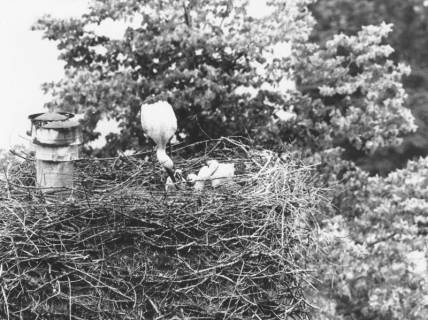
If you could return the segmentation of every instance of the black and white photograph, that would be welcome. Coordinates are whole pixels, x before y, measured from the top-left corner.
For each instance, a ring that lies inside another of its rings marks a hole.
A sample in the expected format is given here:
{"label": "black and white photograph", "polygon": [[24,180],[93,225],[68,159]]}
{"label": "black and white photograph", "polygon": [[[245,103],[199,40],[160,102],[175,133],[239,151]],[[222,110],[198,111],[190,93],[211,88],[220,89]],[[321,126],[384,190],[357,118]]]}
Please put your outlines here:
{"label": "black and white photograph", "polygon": [[0,320],[428,320],[428,0],[1,0],[0,9]]}

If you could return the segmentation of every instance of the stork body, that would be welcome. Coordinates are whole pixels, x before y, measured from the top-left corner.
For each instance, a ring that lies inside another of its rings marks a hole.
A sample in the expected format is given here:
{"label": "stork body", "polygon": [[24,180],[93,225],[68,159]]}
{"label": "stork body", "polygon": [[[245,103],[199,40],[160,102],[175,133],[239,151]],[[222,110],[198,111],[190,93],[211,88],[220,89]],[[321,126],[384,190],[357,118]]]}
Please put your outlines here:
{"label": "stork body", "polygon": [[207,165],[202,167],[197,175],[192,173],[188,175],[187,180],[188,183],[193,184],[194,190],[200,191],[204,189],[206,181],[210,181],[213,188],[218,187],[222,185],[229,185],[233,182],[233,178],[235,174],[235,168],[233,163],[220,163],[216,160],[208,160]]}
{"label": "stork body", "polygon": [[159,162],[165,169],[173,182],[177,182],[174,175],[174,165],[172,159],[167,155],[166,150],[167,145],[177,130],[177,119],[171,105],[165,101],[161,101],[151,104],[143,104],[141,107],[141,124],[144,132],[148,136],[156,143],[156,155]]}
{"label": "stork body", "polygon": [[210,179],[211,176],[217,168],[218,163],[212,163],[211,165],[203,166],[199,171],[197,176],[192,176],[192,177],[194,181],[194,189],[198,191],[200,191],[204,189],[205,185],[205,181]]}
{"label": "stork body", "polygon": [[228,185],[232,183],[233,182],[233,178],[235,174],[235,168],[233,163],[221,163],[217,164],[217,169],[213,173],[210,178],[211,182],[213,188],[215,188],[222,185]]}

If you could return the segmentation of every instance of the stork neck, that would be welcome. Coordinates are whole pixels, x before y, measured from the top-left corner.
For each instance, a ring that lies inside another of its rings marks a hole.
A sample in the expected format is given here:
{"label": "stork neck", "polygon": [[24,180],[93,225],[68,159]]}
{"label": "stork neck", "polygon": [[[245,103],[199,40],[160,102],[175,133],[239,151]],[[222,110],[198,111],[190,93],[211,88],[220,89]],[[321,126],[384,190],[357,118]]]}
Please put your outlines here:
{"label": "stork neck", "polygon": [[164,167],[172,170],[174,166],[173,162],[169,156],[167,154],[165,148],[162,148],[158,147],[156,151],[157,158],[161,165],[164,166]]}

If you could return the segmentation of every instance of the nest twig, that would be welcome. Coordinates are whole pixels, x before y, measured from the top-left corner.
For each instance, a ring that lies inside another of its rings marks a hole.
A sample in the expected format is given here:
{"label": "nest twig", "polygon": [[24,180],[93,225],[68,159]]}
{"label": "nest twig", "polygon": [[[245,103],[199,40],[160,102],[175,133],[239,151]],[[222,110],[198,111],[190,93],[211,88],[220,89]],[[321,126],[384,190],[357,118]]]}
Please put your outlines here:
{"label": "nest twig", "polygon": [[174,150],[173,156],[177,166],[186,172],[197,171],[208,158],[235,163],[237,173],[233,184],[215,189],[209,187],[198,193],[188,186],[170,194],[164,193],[162,179],[163,173],[154,161],[132,157],[78,161],[72,200],[48,198],[34,186],[34,165],[28,160],[12,170],[7,184],[0,184],[0,273],[0,318],[5,319],[144,319],[308,319],[308,306],[304,298],[303,289],[311,271],[305,268],[307,250],[311,244],[311,230],[310,217],[316,213],[322,200],[320,193],[310,182],[310,169],[294,162],[286,163],[270,152],[253,150],[235,140],[221,139]]}

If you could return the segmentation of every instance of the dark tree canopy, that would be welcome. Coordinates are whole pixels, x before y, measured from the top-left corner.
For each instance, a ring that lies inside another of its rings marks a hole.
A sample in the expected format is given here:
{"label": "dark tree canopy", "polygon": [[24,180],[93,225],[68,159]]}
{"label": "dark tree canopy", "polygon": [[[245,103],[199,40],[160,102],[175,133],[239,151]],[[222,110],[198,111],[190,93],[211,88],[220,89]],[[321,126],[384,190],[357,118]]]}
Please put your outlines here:
{"label": "dark tree canopy", "polygon": [[[416,130],[415,120],[406,105],[407,96],[402,80],[411,70],[397,60],[418,49],[406,47],[395,52],[388,39],[396,44],[408,39],[402,26],[413,23],[423,30],[421,2],[415,2],[412,11],[407,2],[332,0],[322,0],[312,9],[320,22],[314,31],[315,22],[308,8],[312,0],[270,0],[270,13],[261,18],[251,17],[247,11],[247,0],[225,1],[126,0],[118,1],[94,0],[87,14],[78,19],[64,20],[46,17],[39,20],[33,28],[44,31],[45,38],[57,41],[61,59],[67,64],[65,78],[57,83],[44,84],[44,90],[54,94],[48,108],[85,113],[84,128],[87,141],[95,140],[97,133],[93,131],[102,116],[119,122],[120,133],[107,136],[107,144],[100,153],[115,154],[120,150],[138,149],[147,144],[139,124],[139,109],[141,104],[162,99],[171,102],[177,114],[179,126],[178,139],[185,142],[231,135],[245,136],[260,145],[278,150],[286,149],[314,166],[314,180],[326,187],[334,205],[317,218],[321,229],[319,243],[327,254],[317,256],[312,267],[317,271],[319,293],[312,297],[323,307],[316,319],[421,319],[421,309],[415,310],[411,307],[423,298],[427,283],[413,274],[402,253],[420,250],[419,226],[409,213],[410,208],[423,209],[427,202],[420,192],[423,182],[416,179],[414,167],[427,168],[423,161],[385,178],[372,178],[355,164],[353,153],[369,155],[380,149],[399,145],[403,136]],[[107,20],[128,20],[141,16],[141,24],[127,29],[122,39],[111,39],[91,31],[91,26]],[[274,48],[285,43],[291,47],[291,54],[285,57],[276,55]],[[382,13],[390,13],[397,22],[394,33],[390,24],[381,22]],[[295,80],[296,88],[284,90],[282,80]],[[399,207],[395,200],[409,197],[414,202]],[[395,302],[400,295],[407,297],[400,304]],[[378,24],[361,27],[367,22]],[[406,180],[411,187],[403,189]],[[402,185],[395,189],[396,180]]]}
{"label": "dark tree canopy", "polygon": [[366,168],[373,172],[379,172],[384,174],[396,168],[405,166],[407,160],[419,156],[428,154],[428,97],[427,93],[428,89],[428,39],[427,35],[428,29],[428,7],[425,0],[361,0],[357,1],[347,0],[322,0],[311,5],[311,9],[317,21],[313,38],[324,41],[339,32],[351,35],[356,34],[362,26],[382,23],[383,21],[393,24],[393,32],[389,34],[388,41],[395,50],[392,56],[395,61],[404,61],[410,64],[412,71],[404,80],[405,87],[409,95],[406,105],[411,109],[416,119],[419,128],[417,132],[406,137],[403,145],[398,148],[392,148],[380,150],[373,156],[368,158],[356,153],[352,155],[354,160],[361,158],[357,161]]}
{"label": "dark tree canopy", "polygon": [[[290,67],[288,58],[269,58],[275,44],[286,42],[297,44],[307,39],[308,31],[312,21],[306,10],[304,1],[275,1],[271,4],[275,11],[266,17],[257,19],[247,15],[247,1],[130,1],[94,1],[89,13],[81,18],[64,21],[48,17],[39,20],[34,29],[44,30],[46,39],[57,41],[61,59],[66,62],[66,78],[58,83],[45,84],[44,89],[53,93],[56,99],[48,106],[75,112],[86,112],[86,136],[89,141],[97,136],[91,132],[100,118],[105,115],[119,122],[121,133],[109,135],[106,150],[112,152],[117,149],[136,149],[145,142],[140,128],[138,114],[141,103],[162,99],[167,100],[174,106],[179,120],[179,130],[188,141],[230,135],[242,135],[266,141],[272,140],[271,118],[274,111],[288,106],[283,95],[276,89],[260,90],[263,84],[278,85],[282,78],[289,76]],[[87,31],[87,26],[107,19],[120,20],[132,19],[136,15],[142,15],[142,24],[136,28],[128,28],[122,40],[115,40]],[[256,95],[247,94],[242,88],[256,89]],[[104,47],[107,51],[101,55],[96,48]]]}

